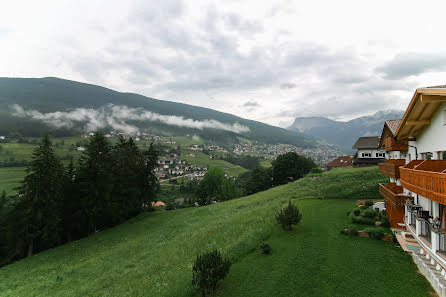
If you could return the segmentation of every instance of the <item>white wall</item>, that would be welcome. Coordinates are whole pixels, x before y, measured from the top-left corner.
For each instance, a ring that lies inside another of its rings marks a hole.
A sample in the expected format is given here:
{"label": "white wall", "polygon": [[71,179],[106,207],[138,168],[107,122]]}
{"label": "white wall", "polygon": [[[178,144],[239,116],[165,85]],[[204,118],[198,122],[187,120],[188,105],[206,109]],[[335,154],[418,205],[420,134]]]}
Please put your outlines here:
{"label": "white wall", "polygon": [[[370,149],[358,149],[358,158],[376,158],[376,153],[385,153],[385,151],[384,150]],[[363,153],[371,153],[371,157],[363,157],[362,154]],[[383,157],[377,157],[380,158],[385,158]]]}
{"label": "white wall", "polygon": [[416,145],[418,149],[418,154],[429,152],[433,152],[433,159],[437,159],[437,151],[446,151],[446,125],[445,119],[446,107],[446,103],[444,103],[431,120],[431,124],[427,126],[421,134],[417,136]]}

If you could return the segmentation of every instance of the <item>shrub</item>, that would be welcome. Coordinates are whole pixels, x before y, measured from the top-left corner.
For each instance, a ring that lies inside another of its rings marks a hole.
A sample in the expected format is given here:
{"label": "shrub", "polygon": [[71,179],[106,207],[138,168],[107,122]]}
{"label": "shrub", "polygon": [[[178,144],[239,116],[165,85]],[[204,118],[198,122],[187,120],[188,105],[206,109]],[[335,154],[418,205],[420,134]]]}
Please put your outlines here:
{"label": "shrub", "polygon": [[314,174],[318,174],[322,173],[322,169],[318,167],[315,167],[311,169],[309,173]]}
{"label": "shrub", "polygon": [[302,217],[302,215],[297,207],[290,202],[289,200],[289,204],[284,209],[280,210],[276,217],[277,222],[282,226],[282,230],[285,230],[285,227],[288,227],[288,230],[292,231],[292,225],[295,225],[299,223]]}
{"label": "shrub", "polygon": [[353,216],[352,218],[351,216],[352,223],[357,224],[374,225],[375,225],[374,221],[369,219],[368,219],[358,216],[357,217]]}
{"label": "shrub", "polygon": [[260,247],[262,253],[267,255],[271,253],[271,248],[269,244],[267,243],[262,243]]}
{"label": "shrub", "polygon": [[199,287],[201,291],[202,296],[206,296],[206,293],[210,292],[213,294],[215,293],[218,281],[224,278],[228,274],[231,263],[227,260],[223,259],[219,251],[213,249],[213,251],[206,253],[202,255],[198,255],[193,267],[192,272],[193,273],[192,284]]}
{"label": "shrub", "polygon": [[364,204],[369,207],[373,206],[374,203],[372,202],[374,201],[368,200],[367,201],[366,200]]}
{"label": "shrub", "polygon": [[376,239],[380,240],[384,235],[384,232],[382,228],[368,228],[364,230],[371,235],[370,236],[370,237]]}
{"label": "shrub", "polygon": [[354,227],[356,226],[350,225],[347,230],[348,230],[349,234],[355,236],[359,233],[358,232],[356,228]]}
{"label": "shrub", "polygon": [[357,208],[353,210],[353,214],[356,216],[359,216],[360,212],[360,209]]}
{"label": "shrub", "polygon": [[385,215],[382,215],[382,219],[381,222],[382,222],[381,226],[384,227],[390,227],[390,222],[389,218]]}
{"label": "shrub", "polygon": [[364,217],[373,218],[377,216],[377,214],[375,210],[370,209],[366,209],[363,213],[363,215]]}

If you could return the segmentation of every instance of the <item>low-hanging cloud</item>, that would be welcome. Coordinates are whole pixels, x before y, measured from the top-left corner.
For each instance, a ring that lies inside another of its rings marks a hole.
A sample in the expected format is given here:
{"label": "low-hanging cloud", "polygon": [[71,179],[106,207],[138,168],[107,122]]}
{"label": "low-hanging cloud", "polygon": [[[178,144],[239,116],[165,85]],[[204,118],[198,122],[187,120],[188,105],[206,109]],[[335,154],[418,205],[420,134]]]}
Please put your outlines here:
{"label": "low-hanging cloud", "polygon": [[131,108],[126,106],[109,104],[98,109],[86,108],[77,108],[71,111],[61,111],[45,113],[35,110],[27,110],[15,103],[12,107],[12,112],[13,116],[22,117],[27,117],[39,121],[56,128],[72,128],[76,125],[81,124],[86,132],[92,132],[109,127],[116,131],[130,133],[138,134],[141,129],[128,123],[128,121],[151,122],[160,122],[169,125],[202,130],[206,128],[224,130],[237,133],[250,132],[249,128],[238,123],[228,124],[213,119],[197,120],[171,115],[164,115],[152,112],[142,108]]}

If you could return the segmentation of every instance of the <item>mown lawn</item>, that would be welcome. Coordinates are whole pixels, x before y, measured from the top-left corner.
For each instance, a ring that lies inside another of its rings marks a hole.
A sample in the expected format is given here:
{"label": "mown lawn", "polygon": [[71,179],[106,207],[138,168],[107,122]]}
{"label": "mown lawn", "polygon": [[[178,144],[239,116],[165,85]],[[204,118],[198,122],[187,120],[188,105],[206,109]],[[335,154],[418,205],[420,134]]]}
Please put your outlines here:
{"label": "mown lawn", "polygon": [[[218,296],[345,296],[408,296],[426,296],[430,288],[426,280],[416,272],[416,268],[408,256],[392,244],[370,239],[357,238],[340,235],[339,231],[348,223],[346,212],[352,209],[354,200],[362,198],[376,198],[378,189],[377,183],[383,179],[374,167],[360,169],[334,170],[321,176],[314,180],[307,178],[257,194],[209,206],[143,214],[115,228],[101,231],[92,236],[36,255],[0,269],[0,296],[195,296],[197,291],[191,286],[191,267],[197,254],[217,248],[234,263],[228,276],[221,284]],[[300,226],[294,232],[282,232],[274,220],[274,215],[290,198],[302,209],[303,219]],[[265,240],[273,247],[273,254],[269,256],[259,255],[258,246]]]}
{"label": "mown lawn", "polygon": [[253,296],[257,297],[286,296],[356,296],[428,296],[428,292],[433,290],[425,279],[418,272],[409,255],[404,253],[395,244],[371,239],[344,235],[338,233],[349,221],[345,213],[353,205],[351,200],[305,200],[296,202],[303,214],[301,224],[291,232],[287,232],[275,229],[267,241],[272,248],[272,255],[261,255],[257,249],[231,266],[230,274],[221,284],[218,296]]}

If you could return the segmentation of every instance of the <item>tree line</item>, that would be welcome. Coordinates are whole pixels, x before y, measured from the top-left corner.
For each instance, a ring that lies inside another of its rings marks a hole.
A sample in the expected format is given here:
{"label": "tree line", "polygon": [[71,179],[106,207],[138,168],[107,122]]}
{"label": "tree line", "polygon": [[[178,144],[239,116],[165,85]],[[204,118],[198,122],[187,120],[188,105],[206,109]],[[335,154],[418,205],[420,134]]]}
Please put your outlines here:
{"label": "tree line", "polygon": [[71,162],[65,167],[56,156],[49,136],[44,137],[41,144],[35,149],[25,177],[18,189],[18,196],[7,200],[2,196],[0,200],[0,266],[44,250],[87,236],[104,228],[112,227],[149,209],[154,198],[158,182],[154,173],[157,163],[158,154],[151,145],[146,151],[140,150],[132,139],[119,138],[116,144],[111,145],[103,134],[95,133],[89,140],[77,164]]}
{"label": "tree line", "polygon": [[278,156],[272,163],[272,167],[267,168],[260,166],[255,167],[254,169],[240,175],[235,184],[243,191],[242,195],[250,195],[258,192],[263,191],[275,186],[285,184],[289,182],[294,181],[303,177],[311,171],[319,168],[312,159],[299,155],[294,152],[289,152]]}

